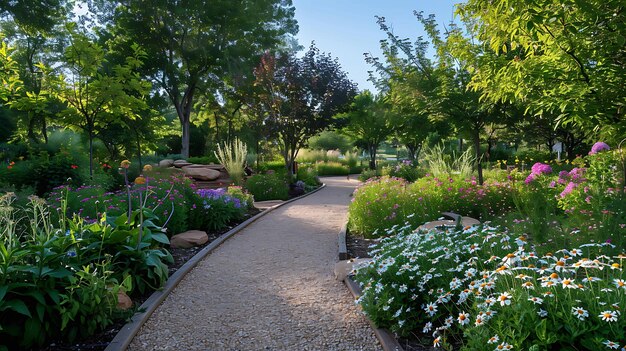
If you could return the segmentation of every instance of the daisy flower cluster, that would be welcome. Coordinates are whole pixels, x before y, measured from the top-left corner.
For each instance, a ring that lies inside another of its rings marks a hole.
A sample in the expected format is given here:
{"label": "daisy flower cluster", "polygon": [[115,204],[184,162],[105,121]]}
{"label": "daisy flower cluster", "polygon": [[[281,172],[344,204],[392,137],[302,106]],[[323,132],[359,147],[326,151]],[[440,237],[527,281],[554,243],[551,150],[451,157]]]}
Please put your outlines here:
{"label": "daisy flower cluster", "polygon": [[358,301],[364,311],[377,325],[388,328],[400,335],[420,332],[427,335],[435,346],[473,350],[501,350],[564,349],[575,345],[578,350],[620,349],[626,347],[626,316],[622,314],[626,303],[626,277],[623,271],[626,255],[610,256],[605,253],[615,251],[608,243],[583,245],[579,247],[565,249],[539,256],[530,246],[526,237],[514,237],[501,228],[488,226],[442,231],[414,231],[410,225],[390,229],[394,235],[381,240],[372,250],[373,261],[358,268],[354,277],[362,286],[363,292]]}

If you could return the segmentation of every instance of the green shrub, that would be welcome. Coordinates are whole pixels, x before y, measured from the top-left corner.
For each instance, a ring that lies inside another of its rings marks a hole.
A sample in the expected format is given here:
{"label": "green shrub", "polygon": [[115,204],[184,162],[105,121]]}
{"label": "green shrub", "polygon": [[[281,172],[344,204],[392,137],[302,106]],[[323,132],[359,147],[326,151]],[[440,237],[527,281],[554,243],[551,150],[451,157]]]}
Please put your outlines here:
{"label": "green shrub", "polygon": [[232,190],[232,194],[238,194],[234,196],[224,188],[219,189],[201,189],[197,191],[194,203],[191,207],[189,218],[189,226],[196,229],[214,232],[220,231],[233,221],[242,219],[248,208],[248,203],[249,199],[246,195],[243,201],[244,193],[241,191]]}
{"label": "green shrub", "polygon": [[382,169],[382,175],[400,178],[404,179],[410,182],[416,181],[418,179],[424,176],[427,173],[422,169],[414,165],[409,161],[406,160],[395,165],[391,165],[387,166]]}
{"label": "green shrub", "polygon": [[323,131],[317,136],[310,138],[308,144],[310,149],[323,150],[339,150],[342,152],[349,150],[352,146],[349,138],[341,134],[334,131]]}
{"label": "green shrub", "polygon": [[362,182],[365,182],[373,178],[379,177],[382,176],[382,171],[379,169],[373,169],[375,170],[369,169],[365,169],[360,172],[358,179]]}
{"label": "green shrub", "polygon": [[[170,253],[157,247],[168,243],[167,238],[148,220],[152,217],[148,211],[141,215],[136,210],[128,224],[125,217],[100,221],[89,224],[77,216],[68,221],[62,216],[58,222],[52,221],[44,200],[34,197],[30,198],[28,207],[23,211],[13,206],[13,193],[0,197],[0,311],[0,348],[19,349],[30,349],[42,345],[54,338],[72,342],[78,337],[86,337],[112,323],[119,289],[144,291],[143,287],[149,286],[154,290],[163,285],[167,278],[168,271],[163,261],[171,261]],[[16,226],[18,220],[26,221],[26,226]],[[140,226],[142,215],[145,224]]]}
{"label": "green shrub", "polygon": [[402,225],[405,220],[414,225],[437,219],[442,212],[450,211],[466,216],[485,219],[491,219],[501,214],[511,212],[514,206],[512,196],[515,189],[508,183],[487,183],[483,186],[478,185],[476,181],[472,179],[465,180],[455,177],[442,180],[429,176],[424,177],[413,183],[409,183],[402,179],[385,177],[371,179],[355,191],[353,200],[349,207],[349,217],[350,229],[359,234],[369,237],[385,236],[385,230],[395,225]]}
{"label": "green shrub", "polygon": [[207,156],[191,157],[187,158],[188,162],[196,164],[217,164],[220,162],[219,161],[215,155],[211,155]]}
{"label": "green shrub", "polygon": [[274,174],[260,174],[254,175],[248,178],[245,183],[245,187],[254,197],[255,201],[278,200],[284,200],[288,199],[288,187],[286,182],[282,176],[272,173]]}
{"label": "green shrub", "polygon": [[318,186],[320,182],[318,176],[316,169],[313,166],[302,165],[298,167],[297,179],[302,181],[308,186]]}
{"label": "green shrub", "polygon": [[318,162],[315,164],[315,168],[319,176],[331,176],[348,175],[350,171],[348,167],[338,162],[328,161],[330,162]]}
{"label": "green shrub", "polygon": [[265,172],[272,171],[278,174],[285,174],[286,172],[286,167],[284,161],[271,161],[267,162],[264,162],[259,165],[259,171],[261,172]]}

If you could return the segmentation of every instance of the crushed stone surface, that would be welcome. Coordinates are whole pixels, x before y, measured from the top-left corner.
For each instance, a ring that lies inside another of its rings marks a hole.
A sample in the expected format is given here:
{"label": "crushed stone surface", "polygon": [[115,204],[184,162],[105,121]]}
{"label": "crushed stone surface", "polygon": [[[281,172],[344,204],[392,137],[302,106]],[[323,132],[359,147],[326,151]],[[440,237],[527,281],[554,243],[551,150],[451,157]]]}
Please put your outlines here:
{"label": "crushed stone surface", "polygon": [[323,178],[327,186],[316,193],[272,211],[228,240],[198,264],[156,310],[131,343],[129,350],[242,350],[316,350],[373,351],[381,348],[365,317],[359,310],[345,285],[334,279],[333,270],[338,255],[337,236],[345,219],[350,195],[359,182],[341,177]]}

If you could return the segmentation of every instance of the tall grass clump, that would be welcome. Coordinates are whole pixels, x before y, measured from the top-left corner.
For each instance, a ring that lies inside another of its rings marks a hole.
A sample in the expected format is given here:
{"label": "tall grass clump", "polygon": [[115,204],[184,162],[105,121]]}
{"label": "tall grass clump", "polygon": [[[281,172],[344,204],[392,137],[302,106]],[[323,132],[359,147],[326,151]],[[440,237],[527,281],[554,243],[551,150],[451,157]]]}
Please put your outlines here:
{"label": "tall grass clump", "polygon": [[223,147],[218,144],[215,155],[228,172],[231,178],[235,184],[241,184],[244,176],[244,166],[246,161],[247,151],[246,144],[237,138],[230,144],[225,143]]}
{"label": "tall grass clump", "polygon": [[470,178],[472,174],[473,166],[475,159],[470,148],[459,155],[454,151],[450,154],[445,153],[443,144],[439,144],[424,151],[424,160],[432,175],[438,178],[447,178],[455,174],[460,175],[461,178]]}

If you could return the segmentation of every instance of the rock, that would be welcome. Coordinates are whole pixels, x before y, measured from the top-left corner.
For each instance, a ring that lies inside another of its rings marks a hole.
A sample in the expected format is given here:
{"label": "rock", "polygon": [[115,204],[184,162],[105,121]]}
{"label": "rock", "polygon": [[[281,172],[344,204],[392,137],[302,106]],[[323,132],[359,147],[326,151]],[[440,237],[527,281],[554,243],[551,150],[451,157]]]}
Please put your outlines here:
{"label": "rock", "polygon": [[336,263],[334,270],[335,278],[340,281],[343,281],[353,270],[357,265],[365,264],[373,260],[370,258],[359,258],[357,259],[343,260]]}
{"label": "rock", "polygon": [[158,165],[163,168],[172,167],[174,164],[174,160],[172,159],[164,159],[160,161]]}
{"label": "rock", "polygon": [[210,181],[215,180],[219,178],[221,174],[219,171],[212,169],[204,167],[196,167],[199,165],[189,165],[191,166],[186,166],[182,168],[182,169],[186,175],[197,180]]}
{"label": "rock", "polygon": [[124,292],[120,290],[119,290],[117,294],[118,303],[117,304],[117,308],[121,310],[127,310],[131,308],[133,304],[133,303],[129,296]]}
{"label": "rock", "polygon": [[423,230],[427,231],[435,229],[443,229],[443,227],[447,227],[454,228],[456,224],[456,222],[452,220],[436,220],[438,221],[433,221],[425,223],[419,227],[418,228],[417,230]]}
{"label": "rock", "polygon": [[466,217],[462,217],[461,224],[463,227],[479,225],[481,224],[480,221],[474,218],[464,216]]}
{"label": "rock", "polygon": [[208,242],[208,236],[206,232],[197,230],[191,230],[189,231],[174,235],[170,240],[170,246],[173,248],[189,248],[202,245]]}
{"label": "rock", "polygon": [[188,162],[185,160],[177,160],[173,162],[173,166],[177,168],[181,168],[183,167],[192,165],[192,163]]}

